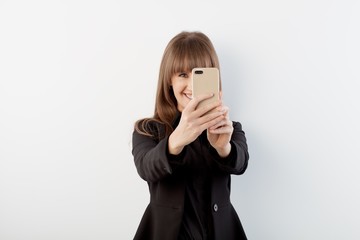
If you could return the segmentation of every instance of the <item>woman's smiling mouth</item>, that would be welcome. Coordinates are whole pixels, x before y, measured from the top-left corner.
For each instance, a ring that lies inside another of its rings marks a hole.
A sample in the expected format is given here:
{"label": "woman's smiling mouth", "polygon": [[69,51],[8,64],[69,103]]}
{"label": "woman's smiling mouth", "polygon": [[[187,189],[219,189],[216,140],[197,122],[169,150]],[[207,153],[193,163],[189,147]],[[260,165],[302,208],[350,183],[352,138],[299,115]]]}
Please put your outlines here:
{"label": "woman's smiling mouth", "polygon": [[184,93],[185,97],[186,97],[191,100],[192,98],[192,93]]}

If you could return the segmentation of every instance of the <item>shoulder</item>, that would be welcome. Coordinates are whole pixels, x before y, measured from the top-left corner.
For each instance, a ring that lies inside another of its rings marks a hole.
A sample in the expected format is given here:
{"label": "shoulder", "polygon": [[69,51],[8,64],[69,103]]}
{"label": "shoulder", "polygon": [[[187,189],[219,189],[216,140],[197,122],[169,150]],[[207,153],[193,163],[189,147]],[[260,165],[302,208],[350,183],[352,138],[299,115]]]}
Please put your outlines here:
{"label": "shoulder", "polygon": [[156,139],[160,139],[164,137],[165,131],[165,125],[158,120],[151,118],[145,118],[137,121],[135,124],[134,134],[139,134],[144,135],[155,138]]}
{"label": "shoulder", "polygon": [[240,122],[236,121],[232,121],[234,129],[238,129],[242,130],[242,124]]}
{"label": "shoulder", "polygon": [[239,137],[244,138],[245,138],[245,130],[244,132],[243,127],[241,123],[237,121],[233,121],[233,138]]}

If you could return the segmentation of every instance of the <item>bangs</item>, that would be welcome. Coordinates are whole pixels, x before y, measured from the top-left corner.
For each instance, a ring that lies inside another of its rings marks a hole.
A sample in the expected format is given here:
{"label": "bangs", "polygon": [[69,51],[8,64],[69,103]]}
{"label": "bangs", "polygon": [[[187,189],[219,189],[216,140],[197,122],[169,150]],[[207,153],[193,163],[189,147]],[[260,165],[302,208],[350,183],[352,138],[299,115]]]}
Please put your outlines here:
{"label": "bangs", "polygon": [[173,56],[173,60],[170,66],[170,74],[173,74],[181,72],[191,72],[192,68],[203,67],[218,67],[217,62],[209,51],[209,48],[200,44],[196,42],[191,43],[193,44],[183,44],[174,49]]}

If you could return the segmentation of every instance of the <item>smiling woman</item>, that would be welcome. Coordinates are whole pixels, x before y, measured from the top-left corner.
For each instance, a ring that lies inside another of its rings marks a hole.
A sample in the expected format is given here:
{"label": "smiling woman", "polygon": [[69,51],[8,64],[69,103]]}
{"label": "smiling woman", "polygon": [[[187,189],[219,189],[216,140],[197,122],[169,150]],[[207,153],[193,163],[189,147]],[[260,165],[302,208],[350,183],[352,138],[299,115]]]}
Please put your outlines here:
{"label": "smiling woman", "polygon": [[192,98],[192,73],[190,72],[182,72],[178,73],[175,73],[171,79],[171,86],[173,89],[174,94],[176,99],[177,99],[177,107],[179,111],[182,111]]}
{"label": "smiling woman", "polygon": [[150,118],[142,119],[136,122],[133,134],[133,147],[132,151],[136,167],[140,177],[147,181],[150,192],[150,202],[144,214],[134,239],[172,240],[183,239],[208,239],[217,240],[221,239],[234,240],[247,239],[237,214],[230,201],[230,174],[243,174],[247,167],[249,157],[245,135],[239,122],[234,122],[229,119],[229,108],[222,103],[221,99],[199,107],[201,102],[212,97],[212,93],[204,94],[194,97],[192,89],[192,69],[197,67],[208,68],[219,68],[218,58],[210,39],[204,34],[200,32],[181,32],[172,39],[166,48],[161,62],[154,116]]}

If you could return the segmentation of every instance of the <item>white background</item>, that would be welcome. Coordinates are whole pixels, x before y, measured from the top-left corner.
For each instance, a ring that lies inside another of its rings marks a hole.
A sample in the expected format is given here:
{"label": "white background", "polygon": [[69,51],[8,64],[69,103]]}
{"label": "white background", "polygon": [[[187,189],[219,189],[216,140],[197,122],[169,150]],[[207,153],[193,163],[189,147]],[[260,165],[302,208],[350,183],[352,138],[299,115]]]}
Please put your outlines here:
{"label": "white background", "polygon": [[225,102],[231,108],[231,119],[242,122],[248,141],[250,156],[249,168],[244,175],[232,178],[232,200],[250,240],[360,239],[359,135],[360,45],[359,23],[360,1],[342,0],[162,1],[8,1],[0,0],[0,240],[42,239],[93,240],[132,239],[149,199],[147,185],[137,174],[131,154],[131,136],[134,120],[153,114],[158,71],[163,50],[170,39],[182,30],[200,30],[211,38],[220,58]]}

